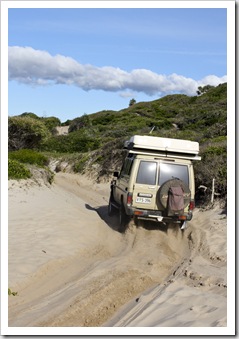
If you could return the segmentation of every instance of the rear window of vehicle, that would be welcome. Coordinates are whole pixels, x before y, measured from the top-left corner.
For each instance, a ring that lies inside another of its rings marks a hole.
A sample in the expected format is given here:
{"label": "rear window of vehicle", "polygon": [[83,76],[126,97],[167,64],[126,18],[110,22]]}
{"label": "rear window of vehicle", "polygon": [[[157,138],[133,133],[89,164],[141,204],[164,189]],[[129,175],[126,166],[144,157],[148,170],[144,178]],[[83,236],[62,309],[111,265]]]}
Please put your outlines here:
{"label": "rear window of vehicle", "polygon": [[145,161],[141,161],[139,165],[138,174],[137,173],[136,183],[141,184],[151,185],[155,185],[156,181],[156,177],[157,163],[155,162]]}
{"label": "rear window of vehicle", "polygon": [[188,185],[189,185],[189,179],[188,170],[188,166],[184,165],[172,164],[165,163],[161,163],[160,165],[159,178],[159,185],[161,185],[166,181],[172,179],[177,178],[183,181]]}

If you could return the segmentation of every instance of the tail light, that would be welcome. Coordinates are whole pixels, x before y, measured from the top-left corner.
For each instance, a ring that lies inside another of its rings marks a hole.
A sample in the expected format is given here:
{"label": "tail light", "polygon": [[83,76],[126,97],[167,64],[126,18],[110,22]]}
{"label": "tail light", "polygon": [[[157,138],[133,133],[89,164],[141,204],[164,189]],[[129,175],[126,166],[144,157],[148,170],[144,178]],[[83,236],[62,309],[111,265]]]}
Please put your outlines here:
{"label": "tail light", "polygon": [[193,210],[195,207],[195,203],[193,199],[191,202],[190,200],[189,209],[189,210]]}
{"label": "tail light", "polygon": [[144,214],[144,212],[142,211],[136,211],[138,210],[134,211],[134,215],[135,215],[139,216]]}
{"label": "tail light", "polygon": [[187,216],[186,215],[182,215],[177,218],[180,220],[187,220]]}
{"label": "tail light", "polygon": [[132,193],[128,193],[127,196],[127,206],[131,206],[132,204]]}

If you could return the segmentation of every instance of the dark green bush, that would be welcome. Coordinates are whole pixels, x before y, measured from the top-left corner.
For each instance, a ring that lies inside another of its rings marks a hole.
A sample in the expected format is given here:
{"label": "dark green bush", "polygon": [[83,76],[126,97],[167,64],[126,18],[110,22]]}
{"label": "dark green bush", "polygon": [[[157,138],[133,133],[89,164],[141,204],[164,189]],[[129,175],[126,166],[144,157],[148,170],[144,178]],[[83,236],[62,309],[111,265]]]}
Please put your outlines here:
{"label": "dark green bush", "polygon": [[109,123],[113,123],[115,119],[116,118],[114,114],[106,112],[107,113],[103,114],[98,117],[93,118],[92,123],[94,125],[99,125],[97,124],[104,125],[108,125]]}
{"label": "dark green bush", "polygon": [[203,131],[204,137],[207,138],[213,138],[222,136],[226,136],[227,134],[227,122],[226,120],[222,123],[218,123],[218,122]]}
{"label": "dark green bush", "polygon": [[71,124],[72,120],[68,119],[64,122],[60,124],[62,125],[60,126],[69,126]]}
{"label": "dark green bush", "polygon": [[100,143],[99,139],[82,135],[81,133],[77,131],[78,132],[73,132],[67,135],[52,136],[52,137],[47,140],[42,144],[41,149],[45,151],[53,151],[63,153],[86,152],[99,148],[100,144]]}
{"label": "dark green bush", "polygon": [[224,157],[215,155],[211,157],[210,158],[210,162],[208,162],[202,161],[195,164],[195,175],[196,189],[200,185],[204,185],[210,189],[211,189],[212,185],[212,181],[214,177],[215,181],[215,192],[220,194],[221,196],[225,196],[227,192],[227,171],[226,160]]}
{"label": "dark green bush", "polygon": [[42,120],[42,121],[50,132],[53,133],[55,128],[58,126],[61,126],[61,122],[59,118],[53,117],[49,117],[45,118],[41,118]]}
{"label": "dark green bush", "polygon": [[226,153],[226,148],[221,146],[216,146],[217,145],[213,146],[210,146],[204,151],[203,156],[205,159],[210,159],[210,154],[211,156],[216,155],[221,155]]}
{"label": "dark green bush", "polygon": [[48,165],[48,161],[49,162],[47,157],[40,153],[29,149],[22,149],[20,150],[9,152],[9,159],[16,160],[23,163],[34,164],[40,166],[44,166]]}
{"label": "dark green bush", "polygon": [[89,127],[91,124],[90,120],[88,115],[84,114],[83,116],[76,118],[73,120],[71,122],[69,126],[69,133],[76,131],[85,127]]}
{"label": "dark green bush", "polygon": [[35,113],[29,112],[25,112],[21,114],[20,117],[28,117],[36,119],[40,119]]}
{"label": "dark green bush", "polygon": [[28,116],[17,116],[15,117],[9,117],[8,122],[8,147],[9,151],[16,150],[24,148],[27,149],[31,149],[39,147],[42,142],[47,139],[50,135],[49,131],[43,122],[35,118]]}
{"label": "dark green bush", "polygon": [[210,145],[204,149],[202,148],[201,153],[202,161],[196,162],[194,166],[195,170],[195,174],[196,188],[200,185],[204,185],[210,188],[212,187],[212,183],[213,177],[215,180],[215,191],[221,195],[221,196],[225,196],[227,192],[227,156],[226,141],[224,141],[222,145],[219,146],[216,142],[215,145]]}
{"label": "dark green bush", "polygon": [[167,130],[171,128],[172,128],[172,123],[168,120],[164,119],[166,120],[159,120],[155,122],[151,125],[151,127],[155,126],[155,128],[159,130],[163,129]]}
{"label": "dark green bush", "polygon": [[15,160],[9,159],[8,162],[8,179],[26,179],[31,177],[31,173],[30,172],[24,165],[19,162]]}

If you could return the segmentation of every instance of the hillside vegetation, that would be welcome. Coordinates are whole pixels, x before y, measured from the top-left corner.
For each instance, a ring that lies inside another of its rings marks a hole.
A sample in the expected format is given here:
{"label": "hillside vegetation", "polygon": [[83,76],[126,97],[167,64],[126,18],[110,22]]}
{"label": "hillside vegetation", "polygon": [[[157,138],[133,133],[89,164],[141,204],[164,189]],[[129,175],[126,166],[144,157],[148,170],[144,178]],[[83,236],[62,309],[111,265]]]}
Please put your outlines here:
{"label": "hillside vegetation", "polygon": [[[227,104],[227,84],[225,83],[216,87],[208,86],[201,88],[197,96],[190,97],[182,94],[169,95],[154,101],[134,103],[127,108],[118,111],[106,110],[83,116],[61,123],[59,119],[54,117],[46,118],[41,118],[33,113],[24,113],[19,116],[9,117],[9,154],[16,152],[21,149],[35,150],[57,163],[56,170],[63,170],[62,163],[67,164],[73,171],[90,174],[102,181],[112,175],[112,171],[120,169],[124,153],[122,147],[125,140],[136,134],[157,136],[191,140],[199,142],[202,161],[195,163],[196,188],[200,185],[211,187],[212,179],[215,178],[216,191],[221,197],[225,197],[227,192]],[[69,125],[69,134],[57,135],[56,126],[64,126]],[[14,161],[21,161],[21,157],[14,157]]]}

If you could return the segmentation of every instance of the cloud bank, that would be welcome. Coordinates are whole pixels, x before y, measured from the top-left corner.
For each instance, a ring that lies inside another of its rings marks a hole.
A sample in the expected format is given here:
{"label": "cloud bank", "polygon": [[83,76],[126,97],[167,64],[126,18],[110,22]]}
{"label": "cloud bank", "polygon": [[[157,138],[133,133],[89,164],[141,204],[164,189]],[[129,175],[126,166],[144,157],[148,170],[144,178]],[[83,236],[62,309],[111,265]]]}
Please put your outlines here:
{"label": "cloud bank", "polygon": [[129,91],[142,92],[148,95],[176,93],[183,93],[189,95],[195,95],[199,86],[209,85],[216,86],[227,81],[226,75],[220,78],[214,75],[209,75],[200,80],[196,80],[175,74],[168,75],[158,74],[146,69],[135,69],[130,72],[125,71],[119,68],[107,66],[103,67],[97,67],[89,64],[83,65],[72,58],[60,55],[51,56],[48,52],[40,50],[36,50],[30,47],[11,46],[8,51],[9,73],[9,80],[14,80],[18,82],[34,86],[39,85],[37,86],[64,84],[77,86],[86,91],[93,90],[101,90],[115,92]]}

